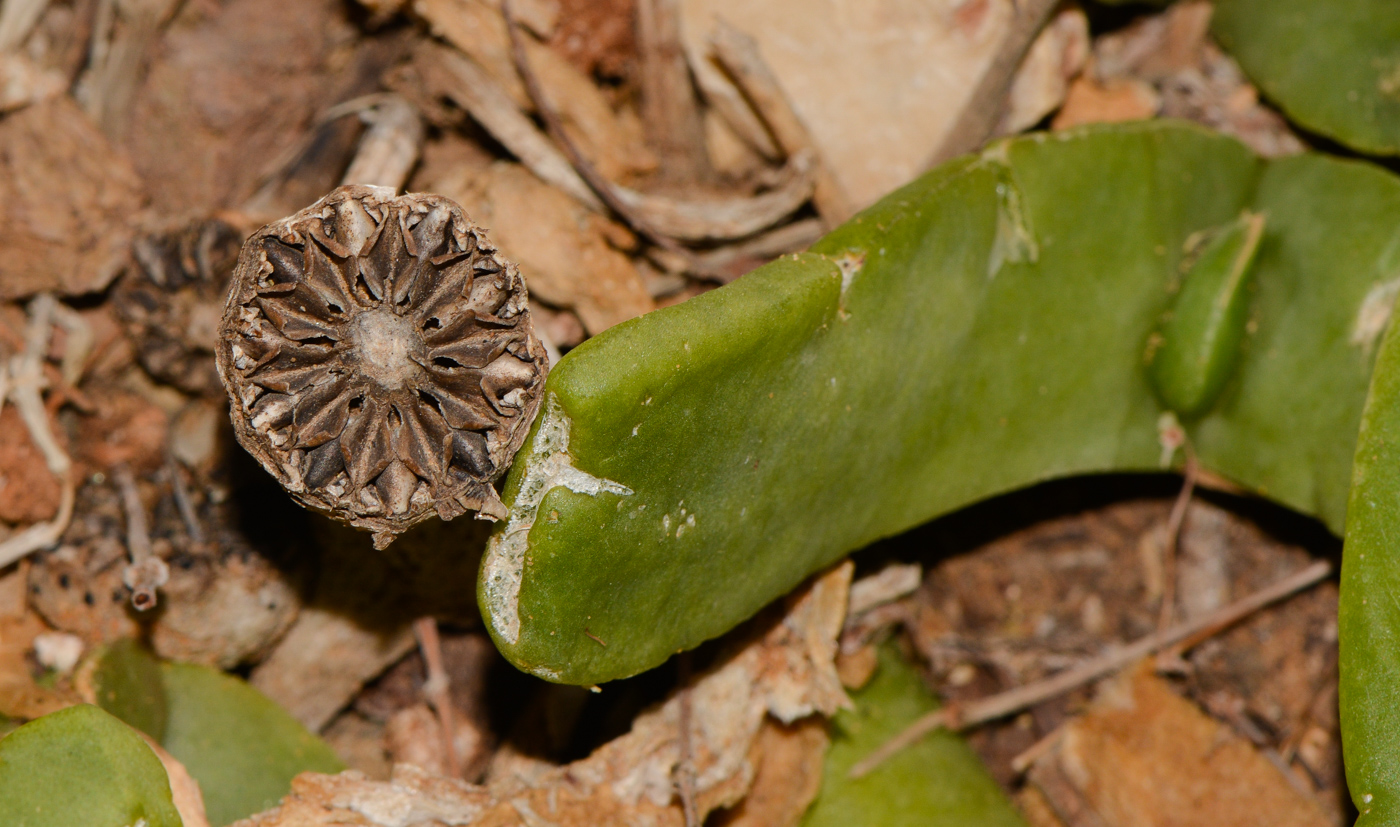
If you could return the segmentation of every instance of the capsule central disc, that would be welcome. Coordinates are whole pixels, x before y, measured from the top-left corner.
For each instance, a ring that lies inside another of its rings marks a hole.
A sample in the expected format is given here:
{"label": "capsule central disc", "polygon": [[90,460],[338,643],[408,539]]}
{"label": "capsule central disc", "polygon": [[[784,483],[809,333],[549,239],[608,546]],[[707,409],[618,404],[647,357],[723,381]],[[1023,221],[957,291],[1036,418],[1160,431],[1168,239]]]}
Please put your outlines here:
{"label": "capsule central disc", "polygon": [[350,335],[359,368],[366,377],[385,388],[396,389],[401,387],[422,370],[413,357],[422,350],[421,338],[411,321],[385,308],[363,311],[351,322]]}

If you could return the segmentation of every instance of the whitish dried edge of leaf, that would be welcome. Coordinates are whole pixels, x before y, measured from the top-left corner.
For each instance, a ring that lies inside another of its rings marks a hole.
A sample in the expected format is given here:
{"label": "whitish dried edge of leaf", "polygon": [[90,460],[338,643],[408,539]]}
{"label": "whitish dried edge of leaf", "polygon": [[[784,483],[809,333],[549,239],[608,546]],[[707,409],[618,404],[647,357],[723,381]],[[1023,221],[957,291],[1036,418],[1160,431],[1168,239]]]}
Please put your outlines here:
{"label": "whitish dried edge of leaf", "polygon": [[240,443],[303,504],[373,533],[380,548],[409,527],[436,514],[446,521],[471,510],[495,519],[507,514],[491,484],[507,469],[537,411],[548,366],[545,351],[531,329],[526,288],[516,266],[505,260],[456,202],[430,193],[396,196],[387,187],[342,186],[303,211],[259,229],[243,245],[221,322],[217,354],[218,371],[231,397],[231,416]]}

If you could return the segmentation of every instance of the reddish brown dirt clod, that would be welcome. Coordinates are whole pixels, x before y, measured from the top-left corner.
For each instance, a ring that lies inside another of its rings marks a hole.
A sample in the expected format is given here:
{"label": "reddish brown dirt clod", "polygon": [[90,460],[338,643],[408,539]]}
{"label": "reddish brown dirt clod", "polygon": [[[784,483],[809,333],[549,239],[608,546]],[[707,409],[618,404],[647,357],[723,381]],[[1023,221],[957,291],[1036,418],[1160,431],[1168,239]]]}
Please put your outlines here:
{"label": "reddish brown dirt clod", "polygon": [[533,420],[547,368],[546,352],[532,330],[524,281],[453,201],[432,194],[395,195],[385,188],[357,186],[339,188],[307,209],[255,232],[243,246],[219,331],[217,367],[232,400],[231,414],[239,441],[303,504],[375,534],[378,547],[434,513],[447,520],[472,509],[494,518],[506,513],[490,483],[504,473]]}

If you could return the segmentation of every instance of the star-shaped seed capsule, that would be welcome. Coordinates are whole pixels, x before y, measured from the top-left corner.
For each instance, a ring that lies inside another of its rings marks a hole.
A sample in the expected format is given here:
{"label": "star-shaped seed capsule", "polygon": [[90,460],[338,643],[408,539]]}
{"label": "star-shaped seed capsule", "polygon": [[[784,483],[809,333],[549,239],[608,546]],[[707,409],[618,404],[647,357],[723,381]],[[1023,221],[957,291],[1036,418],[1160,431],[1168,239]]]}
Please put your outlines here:
{"label": "star-shaped seed capsule", "polygon": [[375,533],[375,546],[382,548],[397,534],[434,514],[449,520],[471,509],[494,519],[506,513],[491,483],[505,472],[534,418],[548,366],[544,349],[532,330],[523,279],[452,200],[429,194],[395,195],[385,188],[356,186],[339,188],[305,210],[256,231],[243,246],[220,327],[217,367],[232,400],[231,414],[240,443],[303,504]]}

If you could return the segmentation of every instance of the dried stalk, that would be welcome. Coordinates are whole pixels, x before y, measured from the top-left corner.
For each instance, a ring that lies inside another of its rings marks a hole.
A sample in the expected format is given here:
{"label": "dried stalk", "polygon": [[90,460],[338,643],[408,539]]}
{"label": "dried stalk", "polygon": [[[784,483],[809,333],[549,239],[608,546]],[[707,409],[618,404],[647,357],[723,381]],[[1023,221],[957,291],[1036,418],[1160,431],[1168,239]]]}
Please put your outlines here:
{"label": "dried stalk", "polygon": [[1176,573],[1181,531],[1194,490],[1198,465],[1188,442],[1185,446],[1186,454],[1183,484],[1170,513],[1162,552],[1163,558],[1163,592],[1159,609],[1158,630],[1168,629],[1173,621],[1176,595]]}
{"label": "dried stalk", "polygon": [[775,75],[764,60],[754,39],[720,18],[710,36],[710,47],[716,60],[729,75],[767,126],[779,145],[790,158],[808,152],[814,156],[817,168],[814,204],[829,228],[846,221],[853,212],[849,200],[827,164],[822,160],[809,131],[795,110]]}
{"label": "dried stalk", "polygon": [[445,761],[448,777],[461,778],[460,758],[457,753],[455,713],[450,696],[450,679],[445,667],[436,619],[425,616],[414,621],[413,628],[426,665],[426,677],[422,687],[423,695],[437,715],[442,732]]}
{"label": "dried stalk", "polygon": [[692,182],[708,177],[709,166],[702,119],[686,63],[680,35],[681,17],[679,0],[638,0],[636,10],[636,31],[641,64],[642,117],[649,142],[661,152],[661,173],[673,180]]}
{"label": "dried stalk", "polygon": [[689,258],[690,253],[673,239],[658,230],[619,196],[613,184],[605,179],[582,153],[564,129],[557,111],[547,97],[537,77],[531,69],[519,25],[512,13],[510,0],[502,0],[501,10],[507,25],[513,59],[538,114],[545,125],[548,134],[563,152],[575,171],[587,184],[602,202],[637,232],[656,245],[676,255]]}
{"label": "dried stalk", "polygon": [[21,45],[25,42],[49,4],[50,0],[5,0],[0,6],[0,55],[19,51]]}
{"label": "dried stalk", "polygon": [[431,51],[439,63],[452,77],[454,82],[445,90],[447,95],[470,114],[482,127],[513,154],[533,173],[543,181],[558,188],[594,210],[603,211],[603,204],[565,158],[516,106],[505,91],[471,58],[454,50],[440,47]]}
{"label": "dried stalk", "polygon": [[[23,352],[11,358],[8,366],[0,366],[0,408],[6,400],[14,404],[34,443],[43,455],[48,468],[62,485],[59,509],[53,520],[32,525],[0,543],[0,567],[4,567],[36,550],[56,543],[65,531],[72,516],[76,487],[72,477],[72,461],[53,436],[41,395],[48,382],[42,369],[55,317],[64,315],[51,294],[41,294],[31,301]],[[81,348],[82,342],[80,336],[69,341],[70,347]],[[65,357],[64,365],[71,362]]]}
{"label": "dried stalk", "polygon": [[1010,88],[1017,71],[1036,38],[1058,4],[1058,0],[1023,0],[1013,4],[1013,19],[994,58],[986,68],[954,125],[925,163],[925,168],[931,168],[948,160],[978,148],[992,136],[1005,108]]}
{"label": "dried stalk", "polygon": [[888,758],[937,729],[962,730],[1021,711],[1110,674],[1146,656],[1179,643],[1193,645],[1229,627],[1264,607],[1316,584],[1331,574],[1331,563],[1318,561],[1264,589],[1204,616],[1152,634],[1043,680],[963,705],[945,707],[926,714],[859,762],[850,770],[849,777],[858,778],[867,774]]}
{"label": "dried stalk", "polygon": [[[745,238],[772,226],[798,210],[812,197],[820,173],[810,153],[804,152],[792,158],[782,171],[780,183],[771,190],[752,197],[728,198],[709,201],[684,201],[641,193],[627,188],[614,187],[614,195],[635,216],[641,217],[656,232],[666,237],[691,241],[717,241]],[[691,266],[696,266],[696,257],[691,255]]]}
{"label": "dried stalk", "polygon": [[121,465],[113,469],[113,479],[119,489],[126,518],[126,539],[129,556],[129,565],[123,570],[123,582],[132,591],[131,603],[136,610],[144,612],[155,607],[157,603],[157,590],[169,580],[169,569],[166,563],[154,554],[146,515],[134,477],[127,465]]}
{"label": "dried stalk", "polygon": [[825,235],[825,224],[821,219],[811,218],[793,222],[742,242],[694,254],[691,275],[726,283],[730,282],[757,266],[781,255],[804,249]]}
{"label": "dried stalk", "polygon": [[417,162],[424,137],[423,121],[416,107],[397,94],[376,95],[373,102],[357,111],[359,116],[369,127],[361,139],[356,153],[342,179],[342,185],[358,184],[388,187],[398,191],[404,186],[413,167]]}

